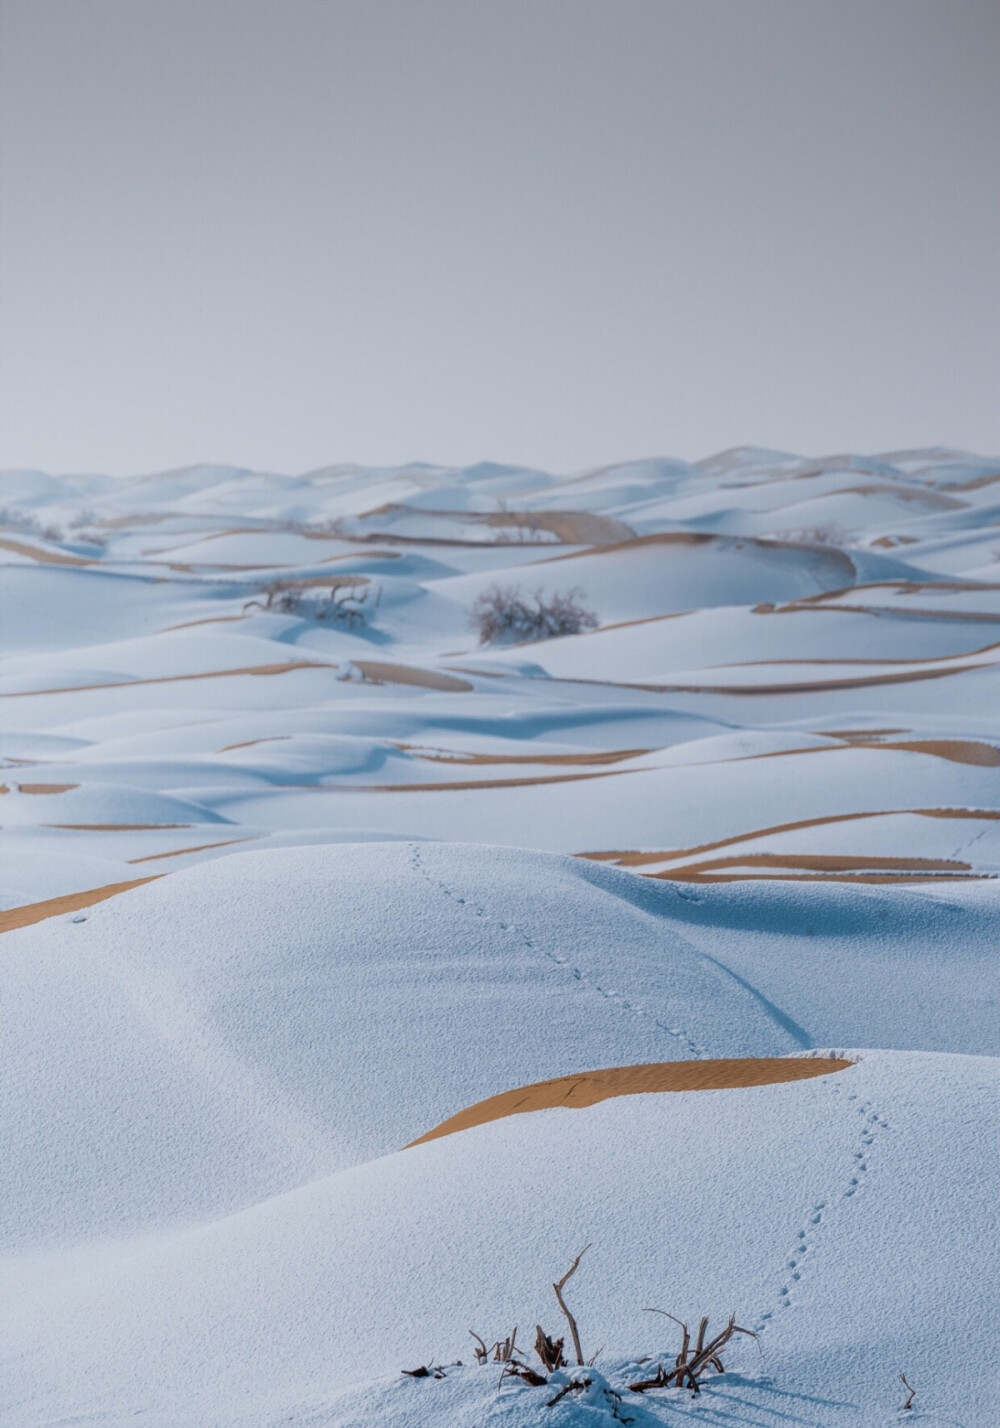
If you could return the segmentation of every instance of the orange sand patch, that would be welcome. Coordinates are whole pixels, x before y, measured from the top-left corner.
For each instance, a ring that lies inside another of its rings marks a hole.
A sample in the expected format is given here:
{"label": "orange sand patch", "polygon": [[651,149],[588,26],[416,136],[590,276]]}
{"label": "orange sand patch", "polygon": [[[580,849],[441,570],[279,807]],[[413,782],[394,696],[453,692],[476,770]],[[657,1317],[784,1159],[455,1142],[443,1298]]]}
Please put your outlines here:
{"label": "orange sand patch", "polygon": [[[364,560],[394,560],[402,557],[399,551],[384,549],[376,549],[364,552]],[[319,564],[335,563],[342,560],[354,560],[362,558],[360,553],[349,551],[330,557],[324,557]],[[353,540],[353,537],[327,536],[320,533],[303,532],[309,539],[320,539]]]}
{"label": "orange sand patch", "polygon": [[863,741],[908,733],[908,729],[900,727],[862,729],[847,730],[816,730],[815,733],[823,737],[842,740],[846,742]]}
{"label": "orange sand patch", "polygon": [[939,739],[937,740],[918,740],[871,746],[893,749],[907,750],[925,754],[961,764],[986,767],[1000,767],[1000,748],[979,741],[965,740]]}
{"label": "orange sand patch", "polygon": [[365,678],[377,683],[387,683],[416,686],[448,692],[471,692],[474,686],[467,681],[441,672],[378,661],[354,661],[355,666],[362,672]]}
{"label": "orange sand patch", "polygon": [[41,695],[73,693],[122,688],[135,688],[143,686],[247,675],[257,676],[276,675],[303,669],[331,669],[335,666],[305,661],[290,661],[276,664],[188,674],[109,682],[90,685],[62,687],[38,690],[17,691],[0,694],[0,698],[32,697]]}
{"label": "orange sand patch", "polygon": [[586,631],[581,631],[578,638],[587,638],[604,633],[653,623],[682,618],[699,612],[695,610],[682,610],[606,624],[601,623],[597,629]]}
{"label": "orange sand patch", "polygon": [[148,564],[164,566],[175,572],[187,574],[197,574],[212,573],[222,571],[251,571],[255,572],[286,569],[288,565],[245,563],[209,563],[167,562],[150,560]]}
{"label": "orange sand patch", "polygon": [[207,617],[170,626],[158,632],[164,633],[193,627],[218,623],[239,622],[251,618],[245,614],[216,617]]}
{"label": "orange sand patch", "polygon": [[894,591],[905,595],[916,594],[929,590],[950,594],[978,591],[995,591],[998,587],[992,582],[959,579],[954,581],[936,580],[892,580],[861,582],[801,597],[790,603],[805,605],[812,605],[856,594],[865,590],[877,590]]}
{"label": "orange sand patch", "polygon": [[155,880],[159,875],[152,875],[128,881],[111,884],[95,889],[66,895],[18,907],[0,912],[0,933],[28,926],[46,919],[75,912],[103,901],[124,892]]}
{"label": "orange sand patch", "polygon": [[934,609],[927,607],[910,607],[866,605],[809,604],[804,601],[779,606],[765,603],[752,607],[751,614],[779,615],[803,613],[837,613],[847,615],[866,615],[876,617],[906,618],[974,623],[1000,624],[1000,614],[979,611]]}
{"label": "orange sand patch", "polygon": [[941,581],[903,581],[863,582],[804,596],[780,605],[764,602],[752,608],[754,614],[776,614],[797,613],[816,609],[883,616],[976,621],[1000,623],[1000,615],[992,612],[944,610],[927,607],[907,607],[897,603],[886,606],[853,603],[845,605],[833,603],[845,597],[855,597],[863,591],[880,591],[908,596],[930,591],[952,596],[973,592],[996,591],[997,583],[971,580]]}
{"label": "orange sand patch", "polygon": [[359,793],[408,793],[441,792],[514,788],[545,785],[605,778],[638,771],[609,769],[593,772],[546,775],[505,779],[456,779],[441,781],[384,785],[360,784],[344,784],[320,786],[317,790],[321,792],[335,790]]}
{"label": "orange sand patch", "polygon": [[29,557],[39,563],[63,566],[81,567],[95,564],[93,560],[67,555],[63,553],[43,550],[16,540],[8,538],[0,538],[0,548]]}
{"label": "orange sand patch", "polygon": [[[873,483],[842,487],[838,490],[837,495],[851,493],[865,496],[887,494],[897,500],[926,506],[930,509],[939,511],[955,509],[967,509],[969,504],[954,497],[949,497],[937,491],[907,489],[883,483]],[[788,509],[787,505],[776,509]]]}
{"label": "orange sand patch", "polygon": [[946,664],[988,654],[1000,649],[1000,642],[992,642],[960,653],[938,656],[929,656],[923,659],[905,658],[879,658],[829,657],[740,661],[706,667],[714,669],[745,668],[776,666],[880,666],[903,665],[913,667]]}
{"label": "orange sand patch", "polygon": [[[897,741],[888,742],[876,736],[847,735],[841,736],[843,743],[852,748],[882,752],[913,752],[961,764],[984,767],[1000,767],[1000,748],[980,741],[952,739]],[[765,759],[836,751],[836,746],[820,746],[767,752],[718,761],[722,763]]]}
{"label": "orange sand patch", "polygon": [[223,747],[219,752],[225,752],[253,746],[267,742],[284,741],[292,736],[268,736],[235,743]]}
{"label": "orange sand patch", "polygon": [[[738,855],[674,867],[650,874],[658,879],[688,882],[713,882],[759,878],[803,880],[802,873],[809,880],[845,880],[870,882],[909,881],[916,876],[923,880],[949,879],[988,876],[975,874],[970,864],[959,860],[910,857],[884,857],[808,854],[759,854]],[[780,869],[776,872],[759,874],[745,869]]]}
{"label": "orange sand patch", "polygon": [[745,696],[776,695],[823,692],[914,682],[941,678],[975,669],[988,669],[993,665],[984,663],[952,664],[949,668],[921,668],[891,673],[826,680],[738,685],[690,685],[686,684],[668,685],[631,683],[620,686],[656,693],[673,693],[677,692]]}
{"label": "orange sand patch", "polygon": [[122,515],[117,517],[100,519],[94,524],[107,529],[126,529],[132,526],[138,526],[156,524],[169,518],[165,513],[139,513],[131,515]]}
{"label": "orange sand patch", "polygon": [[394,746],[404,752],[410,752],[423,761],[460,765],[591,766],[613,764],[652,753],[652,749],[636,749],[558,754],[491,754],[460,751],[426,750],[416,746],[403,743]]}
{"label": "orange sand patch", "polygon": [[[609,546],[597,547],[593,550],[574,551],[554,556],[543,562],[548,563],[574,560],[590,554],[614,554],[620,552],[625,552],[650,546],[678,546],[697,547],[715,543],[723,538],[710,533],[682,530],[684,531],[662,532],[632,537]],[[747,544],[754,544],[752,538],[747,538]]]}
{"label": "orange sand patch", "polygon": [[19,787],[20,793],[35,795],[50,795],[59,794],[79,788],[79,783],[20,783]]}
{"label": "orange sand patch", "polygon": [[[373,793],[394,792],[431,792],[475,789],[480,790],[525,787],[611,777],[636,776],[647,773],[673,771],[673,766],[663,765],[655,768],[611,768],[598,771],[549,775],[541,774],[517,778],[476,780],[470,779],[383,785],[325,785],[320,790],[334,788]],[[682,768],[703,767],[719,764],[813,754],[843,752],[839,746],[832,744],[798,749],[772,751],[735,758],[684,764]],[[514,757],[492,759],[488,756],[477,756],[468,760],[447,757],[436,760],[461,766],[474,763],[489,763],[516,762]],[[615,762],[655,751],[637,750],[586,761],[596,763]],[[563,756],[553,756],[549,758],[525,759],[526,763],[538,765],[560,761],[575,763],[583,761]]]}
{"label": "orange sand patch", "polygon": [[575,855],[591,860],[607,862],[624,867],[640,867],[692,857],[774,835],[848,822],[909,815],[913,816],[976,821],[1000,821],[1000,810],[991,809],[904,808],[846,813],[798,820],[746,831],[736,835],[680,849],[654,851],[618,850],[585,852]]}
{"label": "orange sand patch", "polygon": [[[626,552],[648,546],[725,544],[732,548],[802,551],[807,550],[821,555],[853,577],[856,569],[849,556],[834,546],[814,546],[778,538],[742,536],[728,536],[684,530],[679,531],[651,533],[615,543],[551,557],[545,563],[576,559],[586,555]],[[853,584],[841,587],[840,594],[854,589]],[[821,592],[820,597],[838,592]]]}
{"label": "orange sand patch", "polygon": [[947,490],[967,491],[981,489],[988,485],[1000,482],[1000,471],[961,482],[948,484]]}
{"label": "orange sand patch", "polygon": [[[529,511],[501,511],[486,513],[442,509],[428,510],[411,507],[404,503],[389,502],[361,514],[361,520],[405,512],[428,518],[521,532],[525,544],[529,544],[533,532],[546,532],[554,536],[558,542],[576,545],[621,543],[635,538],[635,532],[625,523],[614,518],[587,512],[533,510]],[[487,542],[468,542],[452,537],[446,544],[483,544]],[[399,538],[395,533],[385,532],[379,539],[395,540]],[[440,543],[438,538],[431,538],[433,543]],[[419,537],[402,537],[411,541]]]}
{"label": "orange sand patch", "polygon": [[846,1069],[854,1063],[838,1058],[772,1057],[668,1062],[613,1068],[562,1076],[498,1094],[462,1110],[412,1142],[406,1148],[515,1114],[561,1107],[583,1108],[617,1096],[669,1092],[734,1089],[806,1080]]}
{"label": "orange sand patch", "polygon": [[186,847],[156,854],[127,860],[131,866],[148,862],[180,856],[218,848],[222,848],[250,841],[256,841],[254,837],[225,840],[226,841]]}
{"label": "orange sand patch", "polygon": [[58,823],[45,826],[57,829],[71,831],[119,832],[144,831],[167,831],[184,829],[192,826],[188,824],[122,824]]}

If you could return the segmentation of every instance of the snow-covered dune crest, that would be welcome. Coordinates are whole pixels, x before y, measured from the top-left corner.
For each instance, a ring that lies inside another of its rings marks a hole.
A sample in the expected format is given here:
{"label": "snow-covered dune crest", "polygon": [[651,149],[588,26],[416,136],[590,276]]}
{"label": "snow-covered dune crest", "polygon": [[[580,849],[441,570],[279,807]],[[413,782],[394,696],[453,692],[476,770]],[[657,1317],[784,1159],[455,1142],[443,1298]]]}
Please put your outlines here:
{"label": "snow-covered dune crest", "polygon": [[[399,1428],[707,1422],[722,1428],[884,1428],[891,1423],[996,1428],[1000,1390],[989,1372],[1000,1262],[995,1215],[1000,1047],[1000,596],[996,461],[944,450],[814,459],[740,448],[696,464],[655,459],[561,477],[516,467],[328,468],[296,478],[209,465],[134,479],[0,475],[0,1282],[0,1423],[205,1428]],[[536,1324],[567,1334],[550,1285],[592,1241],[567,1293],[603,1377],[545,1407],[550,1391],[475,1364],[468,1330],[502,1340],[516,1323],[527,1360]],[[652,1304],[696,1326],[736,1313],[761,1339],[734,1339],[697,1397],[673,1387],[637,1395],[627,1385],[674,1361],[680,1342]],[[779,1077],[768,1058],[808,1058],[809,1079]],[[436,1363],[446,1376],[412,1380],[399,1370]],[[595,1099],[590,1072],[615,1080],[615,1094]]]}

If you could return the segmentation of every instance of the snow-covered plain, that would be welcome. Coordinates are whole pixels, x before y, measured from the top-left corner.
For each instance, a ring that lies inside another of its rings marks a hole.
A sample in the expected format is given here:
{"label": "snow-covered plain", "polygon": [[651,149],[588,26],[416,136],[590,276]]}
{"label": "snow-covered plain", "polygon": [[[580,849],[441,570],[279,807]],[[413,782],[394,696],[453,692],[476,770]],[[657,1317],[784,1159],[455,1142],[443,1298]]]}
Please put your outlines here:
{"label": "snow-covered plain", "polygon": [[[134,479],[8,473],[0,478],[0,1007],[0,1423],[184,1428],[325,1428],[613,1423],[755,1428],[996,1428],[1000,1110],[1000,463],[944,450],[814,459],[738,449],[700,463],[648,460],[562,478],[512,467],[329,469],[294,478],[210,466]],[[403,1150],[444,1119],[501,1091],[604,1066],[835,1053],[855,1064],[805,1081],[640,1095],[507,1117]],[[470,1337],[566,1331],[550,1285],[592,1243],[566,1294],[604,1379],[561,1399],[474,1362]],[[475,598],[496,583],[552,593],[578,587],[598,629],[529,645],[480,647],[468,620]],[[698,1398],[672,1387],[640,1397],[626,1386],[677,1354],[679,1329],[646,1306],[717,1326],[733,1311],[760,1339],[734,1339]],[[335,584],[339,601],[363,597],[352,620],[323,608]],[[399,1370],[443,1363],[446,1377],[412,1380]]]}

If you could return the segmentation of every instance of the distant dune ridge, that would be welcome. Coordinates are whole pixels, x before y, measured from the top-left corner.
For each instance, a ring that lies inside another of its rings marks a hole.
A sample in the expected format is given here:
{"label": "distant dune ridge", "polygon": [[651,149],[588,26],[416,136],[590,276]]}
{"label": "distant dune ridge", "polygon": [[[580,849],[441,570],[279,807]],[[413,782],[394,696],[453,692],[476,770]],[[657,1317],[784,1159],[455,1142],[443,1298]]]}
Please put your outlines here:
{"label": "distant dune ridge", "polygon": [[[997,1427],[1000,1405],[993,1340],[1000,1275],[995,1205],[1000,1143],[1000,712],[1000,539],[993,524],[1000,462],[944,450],[817,459],[740,448],[696,464],[649,459],[561,478],[513,467],[329,469],[293,479],[214,466],[134,479],[0,475],[0,759],[0,1425],[89,1424],[106,1428],[484,1428],[694,1421],[744,1428]],[[551,1285],[591,1243],[566,1292],[602,1378],[545,1408],[553,1393],[475,1364],[470,1327],[490,1344],[514,1328],[529,1360],[535,1325],[567,1335]],[[523,644],[479,645],[469,612],[493,586],[541,603],[572,591],[600,622],[593,632]],[[639,1396],[626,1385],[676,1359],[681,1330],[645,1306],[721,1326],[732,1312],[760,1338],[733,1339],[697,1399],[672,1387]],[[399,1371],[438,1364],[445,1376],[410,1379]]]}

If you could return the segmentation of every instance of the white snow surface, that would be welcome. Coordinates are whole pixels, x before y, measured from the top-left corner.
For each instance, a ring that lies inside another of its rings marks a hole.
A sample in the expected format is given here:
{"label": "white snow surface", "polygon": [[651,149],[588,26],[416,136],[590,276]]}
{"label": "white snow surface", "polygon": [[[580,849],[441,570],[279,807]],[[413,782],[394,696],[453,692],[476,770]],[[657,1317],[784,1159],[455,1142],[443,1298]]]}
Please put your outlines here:
{"label": "white snow surface", "polygon": [[[484,1428],[632,1423],[719,1428],[996,1428],[1000,1418],[995,1342],[998,1301],[1000,785],[1000,461],[942,449],[814,459],[743,448],[694,464],[654,459],[561,478],[515,467],[332,467],[297,478],[210,465],[138,479],[0,474],[0,1425],[176,1428]],[[589,1107],[518,1114],[405,1149],[409,1142],[477,1100],[536,1081],[605,1067],[708,1058],[836,1055],[854,1064],[812,1079],[748,1088],[620,1096]],[[550,1286],[591,1243],[566,1293],[595,1366],[588,1385],[546,1406],[567,1378],[536,1388],[475,1364],[468,1330],[531,1347],[535,1324],[566,1332]],[[468,619],[475,597],[496,583],[577,596],[600,620],[595,632],[518,647],[481,648]],[[640,1396],[627,1386],[675,1359],[681,1330],[646,1306],[719,1328],[731,1311],[760,1337],[734,1339],[697,1398],[673,1388]],[[350,616],[321,610],[334,585]],[[404,1376],[419,1365],[442,1365],[443,1378]]]}

